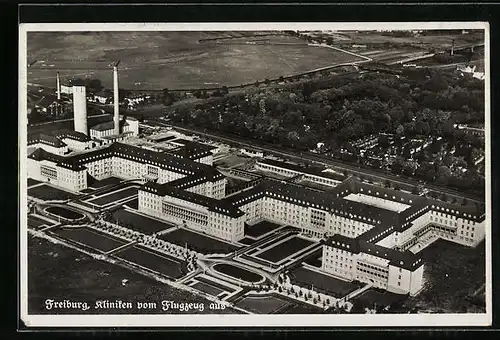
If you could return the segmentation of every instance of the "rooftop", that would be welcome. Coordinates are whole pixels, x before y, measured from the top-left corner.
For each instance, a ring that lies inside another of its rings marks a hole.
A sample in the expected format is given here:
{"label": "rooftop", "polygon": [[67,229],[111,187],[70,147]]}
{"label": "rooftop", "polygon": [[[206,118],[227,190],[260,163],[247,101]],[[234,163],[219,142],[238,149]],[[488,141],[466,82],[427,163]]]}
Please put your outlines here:
{"label": "rooftop", "polygon": [[51,135],[41,133],[39,134],[33,135],[28,137],[28,145],[32,145],[35,144],[40,143],[58,148],[64,147],[67,145],[59,139]]}
{"label": "rooftop", "polygon": [[336,180],[340,182],[346,179],[345,176],[328,171],[326,167],[315,166],[305,167],[295,164],[280,161],[272,159],[265,158],[258,161],[258,163],[268,164],[269,165],[279,167],[301,173],[309,174],[315,176],[328,178]]}
{"label": "rooftop", "polygon": [[170,183],[159,184],[154,182],[148,182],[141,187],[140,190],[147,191],[162,196],[168,196],[173,197],[196,204],[206,207],[211,211],[235,218],[245,215],[243,212],[225,200],[218,200],[207,196],[201,195],[171,186]]}

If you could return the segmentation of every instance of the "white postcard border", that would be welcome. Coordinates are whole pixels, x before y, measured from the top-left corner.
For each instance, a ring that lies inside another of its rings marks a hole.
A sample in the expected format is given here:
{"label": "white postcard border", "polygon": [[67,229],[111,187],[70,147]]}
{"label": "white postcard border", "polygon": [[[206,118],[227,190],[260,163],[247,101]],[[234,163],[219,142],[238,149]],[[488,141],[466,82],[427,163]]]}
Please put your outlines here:
{"label": "white postcard border", "polygon": [[[27,327],[247,327],[251,326],[270,327],[408,327],[436,327],[453,326],[458,327],[481,326],[490,326],[492,321],[491,212],[491,129],[490,115],[491,111],[490,76],[490,44],[489,23],[473,21],[464,22],[371,22],[271,23],[43,23],[39,24],[27,23],[19,25],[19,127],[18,132],[19,178],[19,213],[20,229],[19,242],[20,246],[19,263],[20,276],[19,299],[20,316]],[[28,315],[27,224],[27,174],[25,170],[27,137],[27,38],[27,32],[88,31],[198,31],[209,30],[222,31],[303,30],[382,30],[384,29],[400,30],[437,29],[485,29],[485,118],[486,224],[485,238],[486,246],[486,313],[476,314],[365,314],[361,315],[347,314],[275,315],[194,315],[190,314],[182,315],[161,314],[157,315]]]}

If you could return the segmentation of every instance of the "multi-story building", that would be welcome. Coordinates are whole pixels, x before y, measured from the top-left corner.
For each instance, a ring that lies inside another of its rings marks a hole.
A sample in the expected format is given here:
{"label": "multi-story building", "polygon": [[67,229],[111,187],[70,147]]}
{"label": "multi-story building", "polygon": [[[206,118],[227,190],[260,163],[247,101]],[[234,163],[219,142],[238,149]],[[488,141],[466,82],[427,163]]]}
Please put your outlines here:
{"label": "multi-story building", "polygon": [[[252,186],[225,198],[226,178],[212,166],[210,147],[184,140],[179,148],[163,151],[156,151],[126,144],[119,143],[64,157],[39,148],[28,157],[28,177],[48,181],[72,190],[86,189],[88,175],[100,179],[113,176],[144,181],[138,192],[138,209],[142,212],[234,243],[244,237],[244,224],[264,219],[299,228],[303,233],[323,242],[322,270],[347,280],[356,280],[400,294],[416,294],[423,287],[424,260],[417,253],[439,237],[468,246],[475,246],[483,240],[485,235],[485,213],[482,205],[461,206],[360,182],[350,177],[326,192],[315,190],[286,181],[260,179]],[[270,164],[288,177],[296,173],[310,175],[307,171]]]}
{"label": "multi-story building", "polygon": [[264,171],[282,176],[290,177],[290,178],[299,176],[304,180],[314,183],[332,187],[334,187],[341,183],[345,178],[343,175],[337,174],[330,171],[323,167],[311,167],[307,168],[284,162],[265,158],[267,159],[262,159],[256,162],[255,168]]}

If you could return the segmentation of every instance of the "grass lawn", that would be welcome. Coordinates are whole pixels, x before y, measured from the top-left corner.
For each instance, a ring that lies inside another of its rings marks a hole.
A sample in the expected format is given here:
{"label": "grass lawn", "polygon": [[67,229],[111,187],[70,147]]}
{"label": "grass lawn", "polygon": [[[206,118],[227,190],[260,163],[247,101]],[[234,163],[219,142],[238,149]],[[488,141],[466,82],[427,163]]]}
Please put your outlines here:
{"label": "grass lawn", "polygon": [[316,267],[321,268],[322,264],[322,248],[321,248],[316,251],[315,251],[310,255],[306,258],[304,262],[308,264]]}
{"label": "grass lawn", "polygon": [[256,242],[257,241],[252,239],[246,238],[244,238],[238,241],[238,242],[246,245],[250,245]]}
{"label": "grass lawn", "polygon": [[280,225],[267,221],[262,221],[254,225],[249,225],[245,226],[245,235],[251,236],[256,238],[267,233],[280,227]]}
{"label": "grass lawn", "polygon": [[28,227],[35,229],[40,228],[38,227],[52,225],[53,223],[48,222],[35,216],[28,216]]}
{"label": "grass lawn", "polygon": [[27,183],[27,185],[28,187],[38,184],[43,182],[30,178],[28,178]]}
{"label": "grass lawn", "polygon": [[232,293],[236,290],[232,288],[225,285],[223,285],[217,282],[213,281],[201,276],[197,276],[196,279],[198,281],[206,283],[210,285],[218,288],[224,291]]}
{"label": "grass lawn", "polygon": [[171,278],[178,278],[184,275],[186,271],[182,261],[167,256],[167,255],[158,253],[141,247],[133,246],[120,251],[114,254],[115,257],[123,259],[167,276]]}
{"label": "grass lawn", "polygon": [[[213,311],[208,308],[209,301],[192,293],[176,289],[123,267],[106,262],[96,260],[75,250],[38,238],[28,236],[28,313],[33,314],[48,314],[53,312],[45,309],[45,301],[48,297],[60,301],[67,299],[74,301],[85,301],[92,305],[97,300],[107,300],[112,301],[119,300],[132,302],[135,308],[137,301],[159,302],[163,300],[204,303],[205,307],[203,312],[190,311],[190,313],[206,314],[210,313],[215,314],[227,313],[226,314],[241,313],[229,308]],[[91,309],[87,311],[76,310],[70,311],[62,311],[62,313],[83,314],[130,314],[157,313],[162,314],[183,313],[175,310],[161,311],[132,309],[102,310]],[[126,284],[122,285],[123,278],[129,280]]]}
{"label": "grass lawn", "polygon": [[98,232],[89,228],[84,227],[80,228],[61,228],[56,230],[52,230],[52,232],[65,239],[68,239],[95,249],[99,250],[103,252],[107,252],[111,250],[119,247],[127,243],[127,242],[103,233]]}
{"label": "grass lawn", "polygon": [[126,203],[125,205],[133,209],[138,209],[138,199],[136,199],[138,198],[134,199]]}
{"label": "grass lawn", "polygon": [[351,282],[343,281],[339,279],[310,270],[303,267],[299,267],[291,272],[291,277],[292,281],[304,286],[309,287],[314,286],[314,290],[327,292],[338,298],[341,298],[360,287],[356,284]]}
{"label": "grass lawn", "polygon": [[445,313],[460,312],[476,313],[485,311],[485,301],[470,296],[485,282],[485,245],[484,241],[475,248],[471,248],[443,240],[438,240],[425,249],[421,253],[426,261],[426,265],[424,269],[424,278],[427,282],[427,287],[417,296],[409,298],[405,303],[406,307]]}
{"label": "grass lawn", "polygon": [[28,195],[47,201],[54,200],[64,200],[71,199],[77,197],[77,195],[71,193],[63,190],[58,189],[48,185],[42,185],[32,188],[28,189]]}
{"label": "grass lawn", "polygon": [[91,200],[87,202],[102,206],[107,204],[121,200],[134,195],[137,195],[138,189],[136,188],[127,188],[113,193],[104,195],[92,200]]}
{"label": "grass lawn", "polygon": [[240,247],[221,241],[217,240],[213,238],[184,229],[177,229],[160,236],[158,238],[180,246],[186,246],[190,249],[203,253],[207,254],[212,253],[229,253],[234,251]]}
{"label": "grass lawn", "polygon": [[216,296],[221,293],[225,291],[219,288],[204,282],[198,282],[191,286],[192,287],[200,291],[204,292],[213,296]]}
{"label": "grass lawn", "polygon": [[225,274],[229,276],[249,282],[257,282],[262,280],[262,276],[253,272],[247,270],[243,268],[224,263],[219,263],[221,264],[217,264],[212,268],[217,272]]}
{"label": "grass lawn", "polygon": [[281,297],[272,295],[267,295],[263,296],[246,296],[235,305],[246,310],[259,314],[271,314],[276,312],[289,305],[290,303],[285,299]]}
{"label": "grass lawn", "polygon": [[57,206],[52,206],[54,207],[49,207],[45,209],[45,211],[53,214],[67,219],[74,220],[79,219],[85,217],[84,215],[78,212],[72,210]]}
{"label": "grass lawn", "polygon": [[109,177],[104,179],[95,181],[88,187],[91,187],[97,189],[102,188],[106,186],[117,184],[121,182],[121,179],[116,177]]}
{"label": "grass lawn", "polygon": [[294,237],[286,241],[277,245],[276,246],[255,256],[275,263],[276,263],[289,256],[312,244],[313,242],[297,237]]}
{"label": "grass lawn", "polygon": [[125,226],[130,229],[141,232],[145,234],[150,235],[155,233],[172,227],[172,225],[161,221],[143,216],[123,209],[119,209],[112,213],[112,218],[110,221],[114,223],[118,221],[119,224]]}
{"label": "grass lawn", "polygon": [[391,305],[395,303],[401,302],[407,299],[407,296],[386,291],[381,290],[369,289],[360,295],[354,298],[353,303],[359,303],[362,307],[374,308],[375,304],[379,307],[385,307]]}

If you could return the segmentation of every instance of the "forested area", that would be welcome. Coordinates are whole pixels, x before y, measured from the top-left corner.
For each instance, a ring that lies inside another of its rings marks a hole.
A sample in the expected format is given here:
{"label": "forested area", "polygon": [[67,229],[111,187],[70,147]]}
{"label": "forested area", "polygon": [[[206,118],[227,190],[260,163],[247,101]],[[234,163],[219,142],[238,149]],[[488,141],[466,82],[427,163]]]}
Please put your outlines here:
{"label": "forested area", "polygon": [[[443,137],[444,148],[454,146],[458,151],[455,158],[473,167],[473,156],[485,147],[479,138],[467,135],[452,126],[457,123],[474,124],[484,124],[484,82],[467,75],[462,76],[455,70],[424,69],[406,70],[400,75],[373,72],[353,75],[326,77],[301,83],[289,83],[277,88],[252,88],[240,94],[225,97],[190,108],[178,108],[171,111],[169,117],[174,122],[226,133],[302,150],[316,149],[317,143],[324,143],[322,151],[336,155],[341,148],[352,149],[351,142],[367,136],[382,133],[394,134],[408,138],[431,137]],[[414,155],[422,162],[421,172],[426,179],[436,180],[438,170],[444,173],[442,177],[456,177],[444,168],[443,159],[436,162],[431,151]],[[426,176],[429,161],[434,169],[432,176]],[[439,180],[448,182],[448,178]]]}

